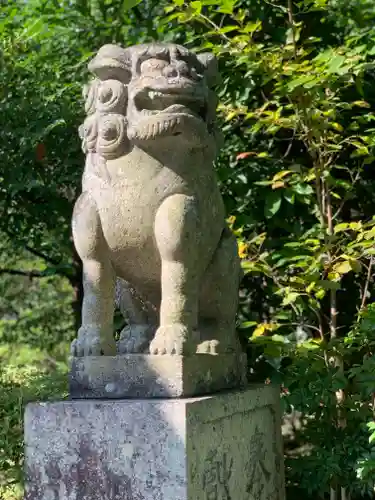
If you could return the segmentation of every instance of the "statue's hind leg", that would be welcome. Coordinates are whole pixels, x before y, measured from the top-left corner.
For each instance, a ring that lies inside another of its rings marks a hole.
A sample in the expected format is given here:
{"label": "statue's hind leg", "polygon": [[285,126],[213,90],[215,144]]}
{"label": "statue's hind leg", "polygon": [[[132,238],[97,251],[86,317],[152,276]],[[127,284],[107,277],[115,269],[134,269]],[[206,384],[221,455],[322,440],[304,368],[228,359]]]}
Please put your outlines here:
{"label": "statue's hind leg", "polygon": [[199,328],[201,339],[197,352],[202,353],[210,353],[235,352],[239,350],[240,346],[236,331],[236,317],[238,306],[239,285],[241,277],[241,270],[236,239],[229,229],[225,228],[218,247],[208,268],[203,279],[199,308]]}
{"label": "statue's hind leg", "polygon": [[127,323],[125,327],[121,330],[119,339],[117,343],[118,352],[121,354],[138,353],[136,354],[148,352],[150,343],[155,333],[158,319],[158,312],[152,304],[143,300],[130,285],[129,283],[119,277],[116,282],[116,305]]}

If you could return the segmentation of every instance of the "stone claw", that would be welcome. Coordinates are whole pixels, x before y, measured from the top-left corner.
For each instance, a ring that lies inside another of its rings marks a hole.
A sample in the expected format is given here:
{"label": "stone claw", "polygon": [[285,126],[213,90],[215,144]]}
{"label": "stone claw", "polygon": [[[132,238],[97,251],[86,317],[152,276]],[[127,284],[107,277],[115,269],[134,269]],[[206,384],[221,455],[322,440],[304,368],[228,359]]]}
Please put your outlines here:
{"label": "stone claw", "polygon": [[191,336],[192,338],[192,332],[185,326],[181,324],[173,324],[161,326],[157,329],[155,336],[150,345],[150,354],[159,355],[185,355],[193,352]]}
{"label": "stone claw", "polygon": [[207,340],[200,343],[197,348],[197,354],[210,354],[215,355],[220,354],[231,353],[239,351],[239,345],[235,342],[221,341],[217,339],[213,339],[211,340]]}
{"label": "stone claw", "polygon": [[77,338],[72,341],[70,350],[72,356],[77,357],[91,356],[110,355],[114,355],[116,352],[116,348],[114,340],[110,340],[102,341],[100,333],[100,328],[96,327],[81,327],[78,332]]}
{"label": "stone claw", "polygon": [[202,342],[198,345],[197,349],[197,353],[202,354],[218,354],[218,348],[219,342],[216,340],[209,340]]}
{"label": "stone claw", "polygon": [[79,356],[78,353],[77,339],[75,339],[71,342],[70,349],[70,355],[74,357],[78,357]]}

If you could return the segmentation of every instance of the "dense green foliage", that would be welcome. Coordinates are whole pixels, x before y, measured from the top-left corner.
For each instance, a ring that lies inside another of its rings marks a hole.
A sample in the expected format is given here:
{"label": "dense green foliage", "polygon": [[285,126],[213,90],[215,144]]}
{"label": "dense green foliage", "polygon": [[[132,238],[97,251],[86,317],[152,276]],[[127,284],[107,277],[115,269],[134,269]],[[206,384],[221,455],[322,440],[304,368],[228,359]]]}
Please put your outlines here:
{"label": "dense green foliage", "polygon": [[[175,1],[168,9],[169,18],[192,26],[191,39],[195,44],[216,52],[223,63],[224,84],[219,108],[228,134],[228,146],[219,162],[219,170],[230,205],[233,227],[239,239],[245,274],[242,306],[243,328],[250,341],[256,376],[271,366],[269,376],[283,383],[285,407],[301,411],[306,418],[302,439],[310,446],[307,457],[288,455],[287,466],[289,493],[344,499],[361,495],[373,496],[374,482],[367,459],[373,452],[364,423],[373,418],[373,371],[374,314],[366,313],[366,307],[373,299],[373,262],[375,235],[373,172],[375,138],[372,79],[375,59],[375,34],[370,21],[375,15],[372,4],[363,4],[361,10],[354,9],[349,23],[343,27],[342,19],[350,14],[332,1],[270,2]],[[195,27],[198,23],[204,28],[200,32]],[[234,131],[239,139],[232,140]]]}
{"label": "dense green foliage", "polygon": [[271,378],[283,384],[282,399],[286,409],[301,411],[303,424],[295,449],[286,448],[288,494],[297,498],[359,499],[374,496],[375,471],[374,426],[375,324],[373,262],[375,237],[374,196],[375,94],[373,83],[375,64],[375,6],[371,0],[276,0],[129,1],[113,0],[81,0],[49,2],[30,0],[5,3],[0,12],[0,91],[2,136],[0,140],[0,230],[2,237],[0,261],[0,338],[4,346],[0,352],[0,411],[6,423],[0,437],[0,498],[19,498],[19,468],[22,463],[22,407],[26,400],[62,394],[67,346],[79,317],[80,287],[80,266],[73,252],[70,236],[71,205],[78,193],[83,160],[76,129],[82,119],[81,86],[86,77],[86,62],[101,44],[112,41],[125,45],[153,40],[177,41],[200,50],[211,50],[218,55],[222,74],[219,113],[226,144],[216,164],[231,224],[239,242],[245,276],[241,292],[240,331],[248,349],[252,378],[265,381]]}

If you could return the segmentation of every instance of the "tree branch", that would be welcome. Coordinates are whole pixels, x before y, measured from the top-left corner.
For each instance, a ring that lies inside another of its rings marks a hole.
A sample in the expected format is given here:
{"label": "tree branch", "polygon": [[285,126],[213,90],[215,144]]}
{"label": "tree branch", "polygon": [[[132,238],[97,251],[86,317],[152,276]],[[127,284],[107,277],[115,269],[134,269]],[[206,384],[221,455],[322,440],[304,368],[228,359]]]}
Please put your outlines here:
{"label": "tree branch", "polygon": [[371,256],[365,283],[364,288],[362,294],[362,299],[361,304],[358,315],[358,322],[360,318],[360,313],[362,312],[365,307],[366,303],[368,290],[372,275],[373,260],[373,256]]}
{"label": "tree branch", "polygon": [[0,269],[0,275],[5,274],[23,276],[31,278],[29,279],[36,278],[40,278],[47,277],[49,276],[40,271],[32,270],[28,271],[13,269]]}
{"label": "tree branch", "polygon": [[[51,257],[36,249],[26,244],[22,244],[23,247],[29,252],[35,256],[36,256],[55,266],[59,265],[60,261]],[[12,240],[17,239],[17,235],[10,230],[4,229],[4,233]]]}
{"label": "tree branch", "polygon": [[60,264],[60,261],[49,256],[44,254],[44,253],[34,248],[29,246],[30,245],[25,244],[24,247],[27,251],[40,258],[51,264],[56,266]]}
{"label": "tree branch", "polygon": [[[24,249],[33,255],[43,260],[47,263],[58,268],[61,264],[61,260],[51,257],[29,245],[24,243],[21,243]],[[76,280],[76,276],[74,272],[73,276],[72,274],[61,269],[57,269],[55,273],[68,279],[71,284],[74,285]],[[16,239],[16,235],[8,230],[4,230],[4,232],[11,240]],[[42,277],[46,276],[42,273],[40,275],[36,275],[33,277]],[[26,270],[24,273],[22,272],[23,275],[28,275]],[[18,274],[13,272],[7,274]]]}

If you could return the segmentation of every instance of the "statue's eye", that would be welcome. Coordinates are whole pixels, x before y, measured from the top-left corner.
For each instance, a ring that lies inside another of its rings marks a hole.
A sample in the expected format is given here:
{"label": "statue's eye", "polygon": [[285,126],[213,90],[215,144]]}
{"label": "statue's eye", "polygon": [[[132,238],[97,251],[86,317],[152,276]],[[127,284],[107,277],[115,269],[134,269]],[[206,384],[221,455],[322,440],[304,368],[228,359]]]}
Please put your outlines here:
{"label": "statue's eye", "polygon": [[141,64],[141,73],[144,75],[151,74],[156,72],[158,73],[160,72],[169,64],[168,61],[161,59],[153,58],[145,60]]}

